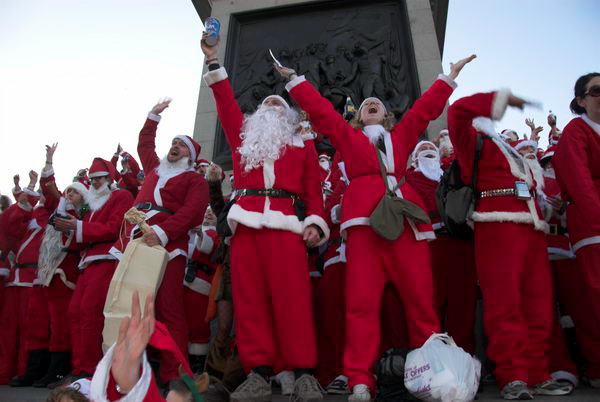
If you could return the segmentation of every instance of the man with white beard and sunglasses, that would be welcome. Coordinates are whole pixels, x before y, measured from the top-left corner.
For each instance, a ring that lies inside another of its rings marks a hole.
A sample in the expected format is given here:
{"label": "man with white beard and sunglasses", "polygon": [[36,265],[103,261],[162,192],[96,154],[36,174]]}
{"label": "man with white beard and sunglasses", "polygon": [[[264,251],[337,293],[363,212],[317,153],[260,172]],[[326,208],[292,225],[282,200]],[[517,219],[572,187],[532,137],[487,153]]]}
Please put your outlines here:
{"label": "man with white beard and sunglasses", "polygon": [[[156,296],[156,311],[157,319],[165,324],[183,354],[188,355],[188,327],[185,313],[183,284],[188,254],[189,231],[202,223],[208,203],[208,185],[203,176],[195,171],[194,166],[200,155],[201,147],[194,139],[186,135],[175,135],[168,152],[161,160],[156,151],[155,139],[162,112],[169,107],[171,100],[165,99],[154,106],[149,113],[139,136],[137,151],[145,174],[144,182],[133,204],[139,210],[146,214],[146,220],[152,231],[143,235],[137,226],[124,221],[124,229],[110,251],[116,258],[121,259],[129,240],[142,236],[148,246],[162,245],[169,254],[169,260]],[[161,353],[160,380],[165,384],[179,377],[179,363],[170,353]]]}
{"label": "man with white beard and sunglasses", "polygon": [[124,213],[131,207],[133,200],[131,193],[126,190],[113,190],[113,184],[117,175],[116,169],[110,162],[98,157],[93,160],[89,171],[90,185],[87,201],[91,212],[78,219],[71,215],[67,218],[55,218],[55,228],[60,231],[74,231],[74,241],[70,244],[69,249],[79,249],[81,256],[79,265],[80,275],[69,306],[69,324],[72,342],[72,375],[78,378],[90,377],[94,372],[96,366],[102,357],[102,333],[104,322],[103,309],[110,282],[117,266],[116,258],[109,253],[109,249],[118,237]]}
{"label": "man with white beard and sunglasses", "polygon": [[275,368],[295,371],[296,381],[292,397],[296,401],[310,401],[323,399],[320,389],[311,372],[317,361],[306,247],[316,247],[327,241],[329,229],[323,217],[323,199],[320,182],[320,168],[313,141],[304,141],[298,129],[299,121],[298,113],[292,109],[281,96],[269,95],[252,115],[243,116],[236,101],[224,68],[219,66],[217,57],[218,46],[209,47],[202,41],[202,48],[209,71],[203,78],[213,91],[220,121],[232,153],[236,190],[235,204],[230,209],[227,220],[233,232],[231,243],[231,267],[237,342],[242,365],[251,371],[247,379],[231,396],[231,401],[271,401],[271,390],[267,380]]}
{"label": "man with white beard and sunglasses", "polygon": [[406,182],[411,185],[425,203],[425,210],[430,217],[437,238],[429,242],[434,292],[435,308],[441,323],[445,323],[442,332],[448,332],[464,350],[472,354],[475,352],[475,338],[474,334],[475,312],[477,293],[477,281],[475,268],[473,242],[449,236],[443,225],[436,202],[436,191],[443,172],[441,166],[440,153],[435,144],[429,141],[420,141],[412,153],[412,168],[406,172]]}

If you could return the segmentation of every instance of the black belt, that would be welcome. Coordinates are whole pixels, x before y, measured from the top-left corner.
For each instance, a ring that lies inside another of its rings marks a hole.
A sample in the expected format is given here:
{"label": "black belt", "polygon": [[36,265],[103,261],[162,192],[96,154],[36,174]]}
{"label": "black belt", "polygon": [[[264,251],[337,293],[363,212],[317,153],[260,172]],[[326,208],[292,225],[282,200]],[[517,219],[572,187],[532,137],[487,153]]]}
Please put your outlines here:
{"label": "black belt", "polygon": [[174,215],[174,212],[168,209],[161,206],[156,205],[149,202],[144,202],[134,206],[139,210],[153,210],[166,213],[170,215]]}
{"label": "black belt", "polygon": [[97,245],[104,244],[112,244],[116,242],[113,240],[111,241],[107,241],[93,242],[88,244],[86,248],[87,249],[89,249]]}
{"label": "black belt", "polygon": [[563,235],[568,234],[568,230],[561,225],[559,224],[549,224],[549,234],[552,235]]}
{"label": "black belt", "polygon": [[285,190],[279,189],[241,189],[236,191],[236,196],[259,196],[277,198],[289,198],[294,200],[299,198],[298,196]]}
{"label": "black belt", "polygon": [[77,250],[73,250],[66,248],[62,248],[61,251],[66,253],[69,254],[79,255],[81,253]]}
{"label": "black belt", "polygon": [[20,268],[37,267],[38,265],[38,263],[33,263],[34,262],[30,263],[19,263],[15,264],[15,266],[18,270]]}

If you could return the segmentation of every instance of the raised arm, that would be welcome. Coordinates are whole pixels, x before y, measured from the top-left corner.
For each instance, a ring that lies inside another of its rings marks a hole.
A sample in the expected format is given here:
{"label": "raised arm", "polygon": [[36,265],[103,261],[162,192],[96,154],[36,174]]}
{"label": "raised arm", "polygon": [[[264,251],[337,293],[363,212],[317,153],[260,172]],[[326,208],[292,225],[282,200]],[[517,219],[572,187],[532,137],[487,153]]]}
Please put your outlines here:
{"label": "raised arm", "polygon": [[155,149],[156,148],[155,141],[157,128],[161,118],[161,114],[169,105],[171,101],[169,98],[156,104],[149,113],[146,121],[139,135],[138,145],[137,149],[144,171],[149,172],[157,166],[159,165],[160,161]]}
{"label": "raised arm", "polygon": [[44,167],[41,173],[40,184],[41,191],[45,198],[44,209],[45,207],[50,214],[56,210],[61,195],[56,185],[53,167],[53,156],[57,147],[57,142],[52,145],[46,145],[46,158]]}

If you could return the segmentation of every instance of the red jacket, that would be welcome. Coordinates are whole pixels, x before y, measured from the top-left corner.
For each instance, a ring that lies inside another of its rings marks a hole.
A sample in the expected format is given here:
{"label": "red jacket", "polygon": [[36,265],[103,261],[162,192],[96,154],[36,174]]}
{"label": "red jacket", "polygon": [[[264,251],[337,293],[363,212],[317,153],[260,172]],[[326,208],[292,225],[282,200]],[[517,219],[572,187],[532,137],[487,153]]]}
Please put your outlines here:
{"label": "red jacket", "polygon": [[573,119],[564,129],[552,161],[563,196],[563,200],[568,201],[567,216],[570,237],[574,252],[585,246],[600,243],[600,164],[597,159],[600,154],[600,124],[593,122],[585,115],[580,118]]}
{"label": "red jacket", "polygon": [[257,229],[264,227],[285,230],[301,234],[306,227],[312,224],[318,225],[325,234],[318,245],[324,244],[329,236],[329,230],[323,218],[323,198],[320,180],[320,169],[317,152],[312,141],[304,141],[301,135],[295,133],[293,144],[286,147],[279,159],[273,162],[266,161],[264,165],[246,172],[240,162],[241,157],[237,150],[242,142],[240,134],[244,118],[236,101],[224,68],[207,72],[204,78],[213,91],[217,107],[217,111],[232,153],[236,189],[258,189],[271,188],[285,190],[299,196],[306,203],[306,219],[301,222],[296,216],[292,199],[255,196],[240,197],[230,210],[228,216],[228,222],[234,232],[238,223]]}
{"label": "red jacket", "polygon": [[[356,225],[368,225],[370,216],[384,194],[385,189],[381,174],[376,150],[362,130],[352,128],[334,109],[329,101],[321,96],[303,77],[299,77],[286,86],[292,97],[310,116],[311,122],[316,131],[327,136],[343,160],[350,183],[344,195],[345,199],[342,209],[342,232],[349,227]],[[384,162],[387,166],[388,180],[392,186],[397,183],[405,173],[408,158],[431,120],[436,119],[442,112],[452,92],[454,83],[443,75],[415,102],[413,106],[394,127],[391,133],[386,132],[384,136],[386,155]],[[410,222],[417,240],[431,239],[435,238],[431,225]],[[406,183],[397,191],[400,196],[424,208],[423,202],[415,191]]]}
{"label": "red jacket", "polygon": [[[466,183],[470,183],[477,135],[485,135],[479,163],[479,171],[476,192],[497,189],[514,189],[516,181],[526,181],[530,190],[536,188],[532,173],[523,159],[514,149],[500,139],[496,133],[489,128],[480,127],[481,130],[487,130],[485,134],[479,133],[473,126],[473,119],[479,117],[492,118],[497,120],[501,118],[507,106],[508,92],[502,92],[482,93],[459,99],[451,105],[448,111],[448,124],[449,134],[460,166],[462,179]],[[537,230],[547,231],[548,226],[541,217],[538,203],[533,197],[527,201],[518,199],[514,196],[492,196],[477,200],[472,219],[477,222],[510,222],[526,224],[532,224]]]}
{"label": "red jacket", "polygon": [[[150,115],[139,134],[138,151],[145,174],[144,183],[133,204],[150,203],[170,210],[174,214],[153,210],[144,211],[147,217],[147,222],[157,234],[162,244],[169,253],[169,259],[173,259],[179,255],[187,256],[188,232],[193,228],[201,224],[208,204],[208,185],[203,177],[190,168],[167,177],[159,177],[156,167],[161,163],[155,149],[155,143],[156,133],[160,116]],[[120,259],[130,239],[140,235],[139,228],[124,221],[125,229],[120,238],[111,249],[111,253]]]}

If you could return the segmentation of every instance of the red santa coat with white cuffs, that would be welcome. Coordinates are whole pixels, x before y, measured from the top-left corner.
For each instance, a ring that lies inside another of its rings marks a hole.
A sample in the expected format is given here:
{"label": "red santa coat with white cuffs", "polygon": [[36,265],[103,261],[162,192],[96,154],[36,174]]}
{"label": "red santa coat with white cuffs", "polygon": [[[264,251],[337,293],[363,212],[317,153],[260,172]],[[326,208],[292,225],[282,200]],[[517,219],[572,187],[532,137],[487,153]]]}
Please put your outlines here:
{"label": "red santa coat with white cuffs", "polygon": [[234,232],[238,223],[254,229],[266,228],[286,230],[300,235],[308,225],[315,224],[325,233],[318,245],[325,243],[329,236],[329,229],[323,217],[323,198],[320,181],[321,173],[316,150],[312,141],[304,141],[301,135],[294,134],[292,145],[286,147],[277,161],[265,161],[264,165],[246,172],[241,161],[241,155],[236,151],[242,143],[240,135],[244,117],[236,101],[225,70],[222,66],[221,68],[205,74],[204,79],[213,91],[219,116],[232,153],[235,181],[235,187],[239,189],[281,189],[297,195],[306,203],[306,219],[301,222],[296,216],[292,200],[288,198],[276,198],[257,196],[242,196],[231,208],[228,215],[228,223]]}
{"label": "red santa coat with white cuffs", "polygon": [[[214,226],[202,226],[202,230],[200,234],[197,235],[192,250],[190,250],[191,260],[204,264],[210,267],[214,268],[215,264],[211,261],[211,257],[219,246],[221,241],[220,237],[216,231]],[[207,273],[198,270],[193,282],[191,283],[184,281],[183,285],[198,293],[208,296],[210,292],[212,275],[208,275]]]}
{"label": "red santa coat with white cuffs", "polygon": [[[143,185],[138,194],[133,205],[148,202],[168,209],[174,214],[153,210],[145,211],[148,223],[158,236],[162,245],[169,253],[169,261],[180,255],[187,256],[188,231],[201,224],[208,202],[208,185],[204,178],[191,168],[184,170],[179,170],[172,175],[159,176],[157,168],[161,162],[155,150],[155,138],[160,116],[150,113],[139,135],[138,152],[146,176]],[[111,249],[111,253],[120,259],[128,243],[131,238],[140,236],[140,232],[138,227],[125,222],[125,229],[120,238]]]}
{"label": "red santa coat with white cuffs", "polygon": [[[382,197],[385,190],[381,177],[376,149],[362,130],[353,128],[335,111],[330,103],[324,98],[302,77],[298,77],[286,86],[292,97],[308,114],[316,131],[326,134],[345,162],[345,169],[350,182],[344,196],[347,201],[342,204],[342,218],[341,229],[343,233],[348,227],[358,225],[368,225],[370,216]],[[395,186],[405,172],[407,160],[430,121],[438,117],[443,110],[456,84],[448,76],[440,75],[439,79],[416,101],[413,106],[395,126],[392,131],[383,133],[386,152],[382,157],[387,169],[389,186]],[[408,220],[417,240],[435,239],[431,224],[415,223]],[[405,183],[396,191],[399,196],[425,209],[423,201],[411,186]]]}
{"label": "red santa coat with white cuffs", "polygon": [[594,122],[585,115],[571,120],[564,130],[552,161],[563,196],[563,200],[571,202],[566,210],[570,237],[575,252],[583,247],[594,244],[600,244],[600,163],[595,162],[600,154],[600,124]]}
{"label": "red santa coat with white cuffs", "polygon": [[86,268],[91,262],[105,260],[116,260],[109,252],[114,242],[118,239],[122,220],[125,213],[131,206],[133,202],[133,198],[130,192],[126,190],[114,190],[104,204],[98,209],[86,214],[82,219],[77,220],[77,227],[75,231],[75,244],[71,243],[70,248],[85,247],[81,253],[81,259],[79,265],[80,270]]}
{"label": "red santa coat with white cuffs", "polygon": [[[475,148],[478,130],[489,137],[484,140],[478,167],[479,173],[476,191],[481,192],[486,190],[514,188],[516,181],[526,181],[530,190],[537,188],[532,172],[518,152],[499,138],[493,129],[491,122],[478,119],[473,121],[477,116],[490,117],[496,120],[502,116],[505,110],[509,93],[503,90],[498,92],[476,94],[458,100],[450,106],[448,121],[451,141],[454,145],[457,158],[461,167],[461,175],[464,182],[468,184],[471,180]],[[538,203],[533,197],[527,201],[518,199],[514,196],[497,196],[478,199],[472,218],[474,222],[510,222],[528,224],[532,224],[536,230],[548,232],[548,225],[543,220]],[[519,169],[521,163],[524,169]]]}

